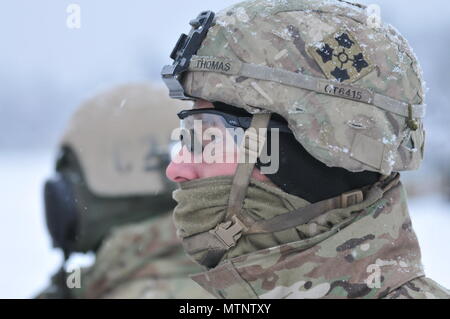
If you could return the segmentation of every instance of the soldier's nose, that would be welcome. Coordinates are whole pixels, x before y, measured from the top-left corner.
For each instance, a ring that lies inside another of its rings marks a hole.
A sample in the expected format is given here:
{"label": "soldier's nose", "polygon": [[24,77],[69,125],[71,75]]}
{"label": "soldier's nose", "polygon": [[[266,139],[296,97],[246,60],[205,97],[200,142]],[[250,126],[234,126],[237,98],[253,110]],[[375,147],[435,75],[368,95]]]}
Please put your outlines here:
{"label": "soldier's nose", "polygon": [[192,180],[198,179],[199,178],[196,167],[200,164],[194,164],[194,160],[186,161],[186,154],[190,153],[184,148],[174,157],[173,157],[171,162],[168,166],[166,170],[166,175],[168,179],[174,182],[179,183],[186,182]]}

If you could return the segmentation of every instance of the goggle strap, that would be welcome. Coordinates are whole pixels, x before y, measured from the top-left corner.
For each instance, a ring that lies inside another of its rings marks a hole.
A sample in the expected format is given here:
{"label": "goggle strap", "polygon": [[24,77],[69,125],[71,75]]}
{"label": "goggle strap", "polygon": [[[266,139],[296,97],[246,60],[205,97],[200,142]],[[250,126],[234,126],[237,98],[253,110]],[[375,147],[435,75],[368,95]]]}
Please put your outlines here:
{"label": "goggle strap", "polygon": [[[235,216],[245,219],[242,221],[246,224],[253,221],[246,221],[244,216],[240,215],[241,210],[245,199],[250,181],[256,162],[257,161],[246,161],[238,164],[234,177],[230,193],[227,211],[226,220],[230,221]],[[267,134],[267,129],[271,117],[271,113],[254,114],[249,130],[252,132],[257,132],[264,131],[264,135]],[[261,137],[265,142],[266,136]],[[245,152],[249,152],[248,148],[245,148]],[[264,145],[262,145],[261,150],[263,149]]]}

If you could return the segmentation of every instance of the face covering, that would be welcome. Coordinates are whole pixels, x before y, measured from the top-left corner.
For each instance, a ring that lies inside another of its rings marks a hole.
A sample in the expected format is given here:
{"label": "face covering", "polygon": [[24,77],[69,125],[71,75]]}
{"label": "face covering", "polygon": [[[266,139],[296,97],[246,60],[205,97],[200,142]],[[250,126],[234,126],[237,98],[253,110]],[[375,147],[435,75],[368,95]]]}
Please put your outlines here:
{"label": "face covering", "polygon": [[[312,203],[319,202],[362,187],[376,183],[382,177],[379,173],[364,171],[366,172],[351,172],[339,167],[329,167],[313,157],[306,150],[296,139],[292,131],[288,128],[288,124],[284,118],[277,114],[272,114],[272,121],[279,124],[271,127],[279,129],[278,148],[279,168],[275,174],[267,175],[271,182],[287,193],[300,197]],[[238,117],[250,117],[253,115],[242,109],[225,103],[215,102],[214,105],[216,110],[232,114]],[[271,132],[270,128],[267,133],[267,147],[269,157],[272,151],[271,142],[272,144]],[[270,166],[271,163],[263,164],[259,159],[255,166],[259,169],[265,166]],[[309,169],[302,169],[301,174],[292,172],[297,172],[299,167],[306,167]]]}
{"label": "face covering", "polygon": [[[142,196],[126,196],[106,197],[96,195],[89,189],[80,164],[76,155],[70,148],[63,147],[56,165],[56,174],[46,182],[44,190],[45,209],[47,225],[55,247],[62,249],[66,258],[73,252],[83,252],[96,251],[104,239],[112,229],[124,225],[134,223],[149,219],[172,210],[175,205],[170,192],[171,186],[167,184],[167,191],[159,194],[150,194]],[[163,167],[165,158],[161,158],[161,164]]]}
{"label": "face covering", "polygon": [[[211,230],[224,221],[233,177],[218,177],[191,181],[180,184],[180,189],[174,192],[174,198],[178,204],[174,211],[174,220],[178,235],[182,240],[190,236]],[[302,240],[316,235],[328,230],[334,225],[349,217],[351,213],[343,212],[330,215],[325,214],[317,221],[305,224],[277,233],[250,235],[244,235],[238,240],[237,245],[228,251],[221,260],[229,259],[264,249]],[[277,187],[252,179],[248,191],[241,214],[246,215],[256,221],[267,220],[277,216],[309,205],[310,203],[303,199],[284,192]],[[199,251],[190,255],[193,260],[204,266],[211,267],[203,262],[206,251]]]}
{"label": "face covering", "polygon": [[55,247],[61,248],[67,256],[74,252],[83,252],[96,251],[104,239],[113,228],[146,220],[165,213],[174,207],[174,203],[170,193],[144,196],[133,196],[110,198],[96,196],[89,189],[81,177],[75,178],[66,174],[56,174],[56,176],[46,182],[44,192],[47,225]]}

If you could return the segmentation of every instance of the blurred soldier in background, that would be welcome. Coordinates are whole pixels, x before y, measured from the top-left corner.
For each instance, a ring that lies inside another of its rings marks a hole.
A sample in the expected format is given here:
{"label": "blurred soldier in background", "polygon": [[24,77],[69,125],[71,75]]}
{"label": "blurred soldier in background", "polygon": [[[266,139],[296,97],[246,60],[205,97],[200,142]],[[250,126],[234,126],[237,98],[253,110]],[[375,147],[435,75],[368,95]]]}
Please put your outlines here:
{"label": "blurred soldier in background", "polygon": [[56,165],[56,175],[45,184],[45,201],[47,225],[55,246],[63,250],[65,262],[72,253],[96,252],[95,265],[81,271],[80,287],[70,289],[68,285],[68,274],[64,266],[52,279],[52,284],[37,298],[209,298],[208,294],[187,276],[199,270],[198,266],[191,262],[183,251],[172,223],[171,212],[175,204],[172,198],[173,184],[165,178],[164,171],[169,159],[169,136],[178,121],[168,115],[178,103],[171,101],[163,90],[156,90],[147,85],[122,86],[97,96],[83,104],[73,117],[60,143],[60,153]]}

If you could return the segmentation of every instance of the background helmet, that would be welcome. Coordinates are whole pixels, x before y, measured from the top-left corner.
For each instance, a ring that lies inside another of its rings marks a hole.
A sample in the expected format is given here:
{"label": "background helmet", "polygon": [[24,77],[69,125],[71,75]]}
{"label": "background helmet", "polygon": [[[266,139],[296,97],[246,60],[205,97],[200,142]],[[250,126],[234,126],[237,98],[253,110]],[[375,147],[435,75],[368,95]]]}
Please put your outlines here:
{"label": "background helmet", "polygon": [[63,249],[66,254],[96,250],[105,236],[115,227],[148,219],[172,209],[176,203],[172,200],[171,193],[175,186],[165,179],[165,169],[169,161],[170,147],[169,139],[171,131],[178,126],[178,121],[166,112],[183,103],[168,99],[166,90],[156,89],[146,84],[132,84],[118,87],[98,95],[82,104],[70,121],[60,143],[60,152],[56,165],[56,175],[45,185],[45,199],[47,224],[55,246]]}

